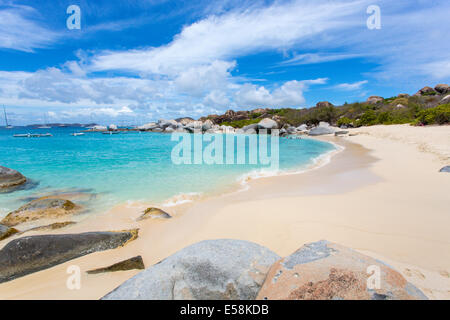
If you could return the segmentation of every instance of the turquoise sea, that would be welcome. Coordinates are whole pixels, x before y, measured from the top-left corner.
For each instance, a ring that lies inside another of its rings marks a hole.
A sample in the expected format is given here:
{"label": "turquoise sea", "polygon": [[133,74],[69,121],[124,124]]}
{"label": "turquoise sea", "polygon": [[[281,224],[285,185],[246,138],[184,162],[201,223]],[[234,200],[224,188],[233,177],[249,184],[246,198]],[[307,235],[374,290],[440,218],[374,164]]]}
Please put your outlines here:
{"label": "turquoise sea", "polygon": [[[0,193],[0,217],[32,199],[41,196],[60,193],[84,193],[95,196],[90,198],[88,205],[92,211],[108,209],[116,204],[129,200],[159,203],[181,194],[207,194],[213,192],[231,190],[247,175],[270,170],[267,165],[234,164],[230,165],[185,164],[176,165],[171,161],[172,148],[179,143],[171,140],[170,134],[140,132],[131,132],[109,135],[98,133],[87,133],[83,136],[70,136],[74,132],[80,132],[82,128],[59,127],[48,129],[15,128],[11,129],[0,128],[0,165],[16,169],[32,181],[22,189],[8,193]],[[315,159],[335,149],[332,144],[309,139],[293,139],[279,138],[280,157],[279,168],[281,172],[295,171],[311,165]],[[12,134],[29,133],[47,133],[51,133],[54,137],[30,138],[14,138]],[[204,142],[203,149],[210,143]],[[245,153],[249,153],[248,143]]]}

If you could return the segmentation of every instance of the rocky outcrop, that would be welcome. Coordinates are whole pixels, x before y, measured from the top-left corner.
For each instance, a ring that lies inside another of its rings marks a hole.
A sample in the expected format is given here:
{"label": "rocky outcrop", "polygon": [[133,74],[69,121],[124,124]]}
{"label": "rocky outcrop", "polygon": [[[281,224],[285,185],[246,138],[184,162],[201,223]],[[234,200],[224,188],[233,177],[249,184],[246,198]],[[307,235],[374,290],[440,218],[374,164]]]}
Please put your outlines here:
{"label": "rocky outcrop", "polygon": [[384,98],[379,96],[370,96],[367,100],[368,103],[371,104],[376,104],[381,102],[384,101]]}
{"label": "rocky outcrop", "polygon": [[436,94],[436,91],[432,88],[427,86],[423,88],[418,91],[415,95],[417,96],[432,95]]}
{"label": "rocky outcrop", "polygon": [[450,86],[447,84],[439,84],[435,86],[434,90],[441,94],[445,94],[450,93]]}
{"label": "rocky outcrop", "polygon": [[323,102],[318,102],[316,105],[316,107],[320,108],[331,107],[333,106],[333,104],[327,101],[321,101]]}
{"label": "rocky outcrop", "polygon": [[261,129],[271,130],[272,129],[276,129],[278,128],[278,124],[276,121],[269,118],[263,118],[258,124],[258,128]]}
{"label": "rocky outcrop", "polygon": [[318,126],[309,130],[308,134],[311,136],[316,136],[330,134],[335,134],[333,133],[337,130],[336,129],[330,126],[329,123],[325,122],[320,122]]}
{"label": "rocky outcrop", "polygon": [[257,298],[262,299],[305,300],[339,300],[343,299],[372,300],[397,300],[426,299],[422,292],[404,279],[402,275],[385,264],[379,261],[350,249],[327,241],[318,241],[304,246],[291,255],[276,262],[271,268]]}
{"label": "rocky outcrop", "polygon": [[0,166],[0,190],[18,186],[24,184],[27,180],[21,173],[15,170],[6,167]]}
{"label": "rocky outcrop", "polygon": [[161,209],[153,207],[148,207],[144,212],[137,220],[142,220],[150,218],[160,218],[167,219],[171,218],[171,215]]}
{"label": "rocky outcrop", "polygon": [[16,278],[54,266],[62,263],[94,252],[107,250],[116,248],[124,245],[128,242],[137,238],[137,230],[131,230],[120,232],[92,232],[77,234],[43,235],[24,237],[13,240],[0,250],[0,283],[12,280]]}
{"label": "rocky outcrop", "polygon": [[103,299],[119,300],[124,299],[162,299],[166,300],[177,299],[195,299],[199,300],[216,299],[234,299],[247,300],[254,299],[266,277],[267,272],[272,264],[280,258],[275,253],[257,244],[245,241],[221,239],[222,240],[208,240],[197,243],[183,249],[155,265],[154,265],[130,279],[108,294]]}
{"label": "rocky outcrop", "polygon": [[0,241],[5,239],[9,237],[14,234],[18,233],[19,231],[14,228],[13,228],[0,224]]}
{"label": "rocky outcrop", "polygon": [[95,274],[113,272],[121,271],[134,270],[134,269],[141,270],[145,269],[145,266],[143,260],[141,256],[137,256],[117,263],[107,267],[87,271],[88,274]]}
{"label": "rocky outcrop", "polygon": [[441,169],[440,170],[439,172],[450,172],[450,166],[446,166]]}
{"label": "rocky outcrop", "polygon": [[81,207],[68,200],[48,197],[44,197],[32,201],[29,203],[10,213],[0,222],[3,224],[9,226],[14,226],[24,222],[28,222],[44,218],[58,218],[79,212]]}

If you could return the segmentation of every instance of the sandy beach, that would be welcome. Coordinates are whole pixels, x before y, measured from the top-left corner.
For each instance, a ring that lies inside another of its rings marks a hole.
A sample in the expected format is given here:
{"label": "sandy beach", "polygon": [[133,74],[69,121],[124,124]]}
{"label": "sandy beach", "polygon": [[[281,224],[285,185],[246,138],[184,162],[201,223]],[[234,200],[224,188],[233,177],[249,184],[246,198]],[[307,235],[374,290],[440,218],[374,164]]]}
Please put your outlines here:
{"label": "sandy beach", "polygon": [[[450,164],[450,126],[414,127],[407,125],[352,128],[348,137],[324,136],[320,138],[343,146],[343,150],[317,168],[300,174],[263,178],[249,181],[247,190],[211,197],[175,207],[163,208],[174,216],[168,220],[153,219],[135,222],[147,204],[128,203],[64,229],[52,231],[52,233],[71,233],[139,228],[139,238],[122,248],[91,254],[0,285],[0,299],[98,299],[140,271],[130,271],[89,275],[84,271],[106,266],[141,254],[147,268],[192,243],[207,239],[231,238],[252,241],[267,247],[281,256],[289,255],[306,243],[324,239],[347,246],[388,263],[404,275],[406,279],[418,287],[431,299],[450,299],[450,196],[450,174],[439,173],[439,169]],[[70,290],[66,288],[67,268],[75,264],[82,269],[81,290]],[[27,235],[38,234],[30,231]]]}

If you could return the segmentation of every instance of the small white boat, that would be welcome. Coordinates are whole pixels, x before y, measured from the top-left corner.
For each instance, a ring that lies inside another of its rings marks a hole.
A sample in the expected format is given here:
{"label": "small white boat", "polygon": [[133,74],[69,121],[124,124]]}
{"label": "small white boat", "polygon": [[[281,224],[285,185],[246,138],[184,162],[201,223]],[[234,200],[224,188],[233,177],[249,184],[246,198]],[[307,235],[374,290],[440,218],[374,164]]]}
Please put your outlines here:
{"label": "small white boat", "polygon": [[41,134],[35,134],[28,133],[24,134],[16,134],[12,136],[15,137],[20,137],[31,138],[48,137],[52,137],[53,135],[49,133]]}
{"label": "small white boat", "polygon": [[82,136],[86,134],[81,132],[75,132],[77,133],[72,133],[69,135],[74,136]]}

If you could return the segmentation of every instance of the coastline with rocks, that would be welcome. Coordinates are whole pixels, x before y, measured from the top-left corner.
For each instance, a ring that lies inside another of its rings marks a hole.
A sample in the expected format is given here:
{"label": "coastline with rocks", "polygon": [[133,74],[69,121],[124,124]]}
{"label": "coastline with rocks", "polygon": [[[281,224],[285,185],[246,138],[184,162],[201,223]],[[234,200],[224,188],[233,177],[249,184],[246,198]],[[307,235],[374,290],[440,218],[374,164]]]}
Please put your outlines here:
{"label": "coastline with rocks", "polygon": [[[230,111],[215,118],[163,120],[137,128],[142,131],[217,134],[264,134],[276,129],[280,137],[307,137],[339,145],[342,149],[332,155],[332,160],[298,174],[249,179],[247,189],[208,197],[174,206],[155,205],[151,203],[123,203],[100,215],[73,221],[85,209],[75,201],[53,196],[38,198],[11,212],[0,221],[0,299],[220,299],[450,299],[450,261],[448,199],[450,148],[450,125],[405,124],[359,126],[366,111],[353,121],[338,124],[338,119],[289,124],[289,115],[271,114],[269,109],[254,109],[255,118],[246,113]],[[433,103],[444,100],[448,86],[420,90],[414,97],[429,98],[429,109],[438,108]],[[382,269],[382,289],[372,290],[366,286],[366,268],[374,264]],[[5,188],[26,183],[26,178],[16,170],[2,167],[0,181],[6,181]],[[67,268],[72,265],[81,267],[81,290],[67,290]],[[380,108],[386,108],[386,98],[370,97],[365,105]],[[329,102],[321,102],[315,108],[333,110]],[[118,130],[114,125],[93,131]],[[400,95],[394,100],[412,98]]]}

